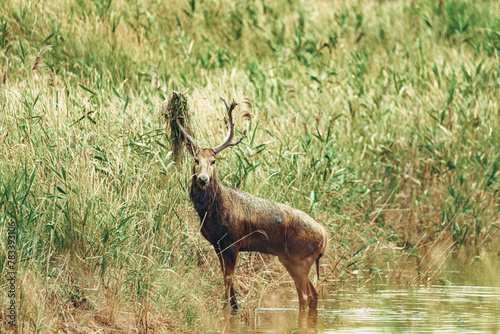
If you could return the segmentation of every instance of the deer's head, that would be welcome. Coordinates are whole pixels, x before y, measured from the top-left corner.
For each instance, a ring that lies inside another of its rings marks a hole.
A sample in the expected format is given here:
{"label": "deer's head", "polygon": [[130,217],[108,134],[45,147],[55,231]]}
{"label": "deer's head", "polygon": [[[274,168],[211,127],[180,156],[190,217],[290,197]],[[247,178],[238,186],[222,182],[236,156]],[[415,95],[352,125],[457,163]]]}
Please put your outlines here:
{"label": "deer's head", "polygon": [[228,133],[224,142],[218,146],[211,148],[201,148],[187,132],[183,128],[177,120],[177,125],[184,139],[184,142],[188,151],[194,157],[194,163],[193,167],[194,179],[198,186],[203,189],[209,185],[216,175],[215,165],[216,155],[226,148],[232,146],[239,144],[244,138],[246,136],[247,130],[246,129],[238,140],[232,141],[234,134],[234,124],[232,112],[237,105],[237,103],[233,100],[230,106],[225,99],[221,97],[227,109],[228,117],[225,117],[225,121]]}

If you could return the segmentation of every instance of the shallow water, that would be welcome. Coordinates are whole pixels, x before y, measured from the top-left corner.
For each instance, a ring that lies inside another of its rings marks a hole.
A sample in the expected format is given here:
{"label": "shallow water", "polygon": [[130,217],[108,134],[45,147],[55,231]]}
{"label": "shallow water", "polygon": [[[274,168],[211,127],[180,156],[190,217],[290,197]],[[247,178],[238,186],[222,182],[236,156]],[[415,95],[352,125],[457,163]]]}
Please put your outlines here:
{"label": "shallow water", "polygon": [[384,282],[371,282],[360,288],[344,286],[321,295],[316,316],[299,315],[297,298],[292,287],[271,289],[263,299],[260,307],[252,310],[247,310],[241,315],[237,317],[227,315],[211,328],[213,332],[230,333],[417,333],[500,333],[500,256],[496,253],[489,256],[495,260],[486,263],[479,261],[455,261],[451,259],[448,265],[449,270],[443,276],[449,284],[443,285],[431,285],[411,287]]}
{"label": "shallow water", "polygon": [[296,306],[298,302],[292,291],[281,291],[281,302],[273,307],[262,307],[257,309],[245,320],[233,317],[220,322],[217,331],[229,333],[282,333],[286,332],[337,333],[345,333],[428,332],[452,333],[463,332],[488,332],[495,333],[500,331],[500,288],[479,286],[437,286],[403,289],[392,289],[380,284],[375,284],[370,288],[366,288],[353,292],[349,290],[339,291],[333,296],[323,297],[317,316],[300,316]]}

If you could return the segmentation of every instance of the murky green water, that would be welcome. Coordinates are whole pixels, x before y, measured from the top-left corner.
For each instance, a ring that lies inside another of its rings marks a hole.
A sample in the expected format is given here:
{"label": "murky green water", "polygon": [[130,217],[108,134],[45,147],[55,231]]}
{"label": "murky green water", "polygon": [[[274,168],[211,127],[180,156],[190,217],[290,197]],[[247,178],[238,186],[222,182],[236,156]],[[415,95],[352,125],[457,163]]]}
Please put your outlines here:
{"label": "murky green water", "polygon": [[383,282],[372,282],[360,288],[343,286],[321,296],[317,316],[300,315],[297,309],[298,303],[293,287],[272,289],[263,301],[259,308],[249,311],[243,316],[236,317],[227,315],[211,328],[214,332],[231,333],[409,333],[500,333],[500,256],[495,253],[489,255],[487,264],[473,256],[467,261],[450,259],[444,278],[451,283],[444,285],[408,286]]}

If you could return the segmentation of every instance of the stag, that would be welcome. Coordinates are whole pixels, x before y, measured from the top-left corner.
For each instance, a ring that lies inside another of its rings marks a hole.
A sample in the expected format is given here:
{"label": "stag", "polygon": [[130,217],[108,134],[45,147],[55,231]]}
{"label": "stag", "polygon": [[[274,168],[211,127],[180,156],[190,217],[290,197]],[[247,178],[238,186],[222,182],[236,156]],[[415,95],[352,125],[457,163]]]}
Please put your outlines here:
{"label": "stag", "polygon": [[176,123],[187,149],[194,158],[193,173],[190,191],[190,197],[201,220],[201,232],[205,239],[212,244],[219,259],[224,277],[226,304],[228,300],[232,310],[238,310],[236,295],[233,285],[233,276],[239,251],[260,252],[277,256],[293,279],[297,290],[300,310],[309,309],[313,311],[317,309],[318,293],[308,277],[315,261],[317,273],[319,279],[319,261],[325,250],[327,243],[327,234],[325,228],[305,213],[289,206],[253,196],[239,189],[222,185],[215,168],[216,156],[226,148],[238,145],[246,135],[246,129],[236,141],[232,141],[235,133],[233,118],[233,111],[238,104],[233,100],[230,106],[222,96],[228,115],[225,119],[228,134],[222,145],[212,148],[201,148],[177,120]]}

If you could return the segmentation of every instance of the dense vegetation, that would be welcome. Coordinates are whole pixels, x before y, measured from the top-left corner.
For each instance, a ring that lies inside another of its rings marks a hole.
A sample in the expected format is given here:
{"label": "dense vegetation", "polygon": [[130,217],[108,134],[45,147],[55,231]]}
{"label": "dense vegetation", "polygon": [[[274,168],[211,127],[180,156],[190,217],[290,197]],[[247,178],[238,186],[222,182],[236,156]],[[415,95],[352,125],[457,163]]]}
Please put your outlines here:
{"label": "dense vegetation", "polygon": [[[310,214],[332,232],[329,250],[322,263],[320,286],[325,292],[343,282],[362,284],[373,272],[412,284],[438,280],[446,258],[463,245],[485,246],[498,236],[500,176],[500,1],[351,1],[105,0],[20,1],[8,0],[0,3],[0,228],[2,285],[6,272],[7,224],[14,220],[18,228],[18,323],[21,333],[63,331],[67,329],[156,332],[197,330],[222,312],[222,280],[214,252],[199,233],[199,223],[188,197],[191,160],[186,154],[179,165],[174,164],[164,120],[160,113],[172,90],[186,91],[196,136],[204,147],[221,143],[224,131],[220,95],[242,102],[239,114],[251,111],[250,135],[238,147],[225,151],[217,163],[221,181],[255,195],[291,205]],[[240,260],[236,278],[243,302],[251,309],[262,289],[290,281],[274,259],[247,254]],[[3,306],[8,298],[3,284],[0,293]],[[241,117],[236,128],[244,129]]]}

